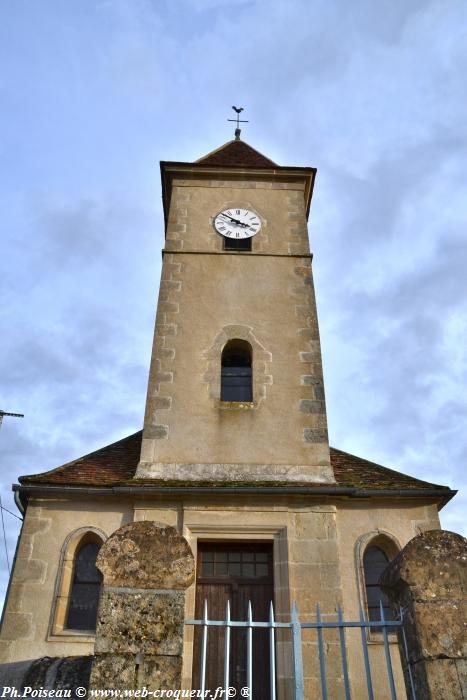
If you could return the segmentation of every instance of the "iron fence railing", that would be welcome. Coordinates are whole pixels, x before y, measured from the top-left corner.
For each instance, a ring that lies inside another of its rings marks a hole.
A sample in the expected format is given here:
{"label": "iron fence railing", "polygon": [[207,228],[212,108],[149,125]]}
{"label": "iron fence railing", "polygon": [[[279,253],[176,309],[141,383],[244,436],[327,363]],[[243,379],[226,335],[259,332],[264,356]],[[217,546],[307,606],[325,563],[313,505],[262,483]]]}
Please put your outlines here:
{"label": "iron fence railing", "polygon": [[[404,629],[402,608],[398,619],[392,620],[385,619],[383,606],[380,602],[380,620],[366,620],[361,607],[358,621],[344,621],[341,607],[337,605],[337,620],[323,620],[320,605],[316,604],[316,620],[311,622],[300,621],[297,605],[293,605],[289,622],[276,621],[272,602],[269,609],[269,619],[265,621],[254,621],[251,602],[248,603],[247,619],[242,621],[232,621],[230,601],[226,605],[225,620],[210,620],[208,612],[208,604],[205,599],[202,620],[186,620],[185,625],[200,626],[201,638],[200,665],[199,670],[200,696],[205,698],[208,657],[208,639],[209,629],[213,627],[224,629],[223,669],[223,697],[229,698],[231,645],[231,629],[242,628],[246,630],[246,672],[241,695],[254,700],[253,684],[254,662],[259,660],[253,659],[253,629],[269,629],[269,664],[270,700],[277,700],[277,680],[276,676],[277,664],[276,630],[287,629],[291,631],[294,685],[293,700],[305,700],[304,673],[302,654],[302,630],[311,629],[316,631],[319,662],[320,682],[322,700],[330,700],[326,670],[326,660],[324,636],[324,630],[334,629],[338,631],[340,656],[342,669],[343,688],[346,700],[352,700],[346,642],[346,630],[353,629],[360,630],[361,644],[366,681],[368,700],[376,700],[368,649],[367,630],[374,630],[382,635],[385,653],[385,661],[389,692],[391,700],[397,700],[396,690],[388,636],[391,631],[399,631],[402,642],[401,653],[408,659],[407,642]],[[411,700],[417,700],[410,667],[407,662],[406,669],[409,680]]]}

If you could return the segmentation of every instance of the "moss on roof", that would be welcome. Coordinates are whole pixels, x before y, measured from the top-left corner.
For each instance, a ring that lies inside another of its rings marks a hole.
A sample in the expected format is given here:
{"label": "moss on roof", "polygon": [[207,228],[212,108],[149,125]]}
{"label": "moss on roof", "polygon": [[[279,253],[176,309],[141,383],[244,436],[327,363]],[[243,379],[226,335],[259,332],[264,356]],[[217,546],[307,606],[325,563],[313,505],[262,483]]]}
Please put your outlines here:
{"label": "moss on roof", "polygon": [[[130,486],[134,488],[146,486],[175,487],[210,487],[221,488],[303,487],[330,488],[330,484],[313,484],[297,482],[273,481],[225,481],[221,482],[205,481],[188,482],[171,480],[151,479],[136,479],[135,475],[141,450],[142,430],[129,436],[61,466],[47,472],[19,477],[19,481],[24,486],[37,484],[61,486],[104,487]],[[353,489],[360,491],[409,491],[420,490],[450,492],[449,488],[421,480],[331,447],[330,454],[337,487]]]}

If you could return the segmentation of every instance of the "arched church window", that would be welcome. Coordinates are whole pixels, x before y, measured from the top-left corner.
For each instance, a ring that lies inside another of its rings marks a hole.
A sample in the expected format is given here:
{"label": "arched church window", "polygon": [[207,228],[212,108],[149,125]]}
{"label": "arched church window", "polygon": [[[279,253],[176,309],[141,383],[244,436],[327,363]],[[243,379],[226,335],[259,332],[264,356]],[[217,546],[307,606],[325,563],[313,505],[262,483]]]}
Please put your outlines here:
{"label": "arched church window", "polygon": [[368,619],[372,621],[381,619],[380,602],[383,604],[384,615],[386,620],[394,620],[394,612],[379,584],[380,577],[390,562],[390,558],[383,548],[374,544],[370,544],[365,550],[363,557],[363,564],[367,607]]}
{"label": "arched church window", "polygon": [[65,629],[94,631],[96,627],[97,612],[102,576],[96,565],[96,559],[101,545],[95,541],[85,540],[78,548],[75,555],[72,580]]}
{"label": "arched church window", "polygon": [[253,401],[252,377],[252,349],[250,344],[246,341],[238,339],[234,339],[227,342],[222,352],[221,363],[221,401],[236,402],[249,402]]}

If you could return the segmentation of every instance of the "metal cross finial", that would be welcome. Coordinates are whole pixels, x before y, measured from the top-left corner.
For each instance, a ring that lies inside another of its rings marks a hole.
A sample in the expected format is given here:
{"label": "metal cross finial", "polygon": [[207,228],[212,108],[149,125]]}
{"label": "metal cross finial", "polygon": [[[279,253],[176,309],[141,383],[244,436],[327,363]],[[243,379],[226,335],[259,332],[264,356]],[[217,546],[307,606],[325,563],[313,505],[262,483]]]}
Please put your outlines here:
{"label": "metal cross finial", "polygon": [[240,118],[240,114],[244,109],[245,108],[241,107],[232,106],[232,109],[236,112],[236,116],[237,115],[235,119],[228,119],[228,121],[235,122],[236,122],[235,136],[235,140],[240,140],[240,136],[241,130],[239,127],[239,123],[248,123],[248,120],[241,120]]}
{"label": "metal cross finial", "polygon": [[23,414],[8,412],[1,410],[0,411],[0,428],[3,420],[4,415],[5,416],[20,417],[24,417],[24,414]]}

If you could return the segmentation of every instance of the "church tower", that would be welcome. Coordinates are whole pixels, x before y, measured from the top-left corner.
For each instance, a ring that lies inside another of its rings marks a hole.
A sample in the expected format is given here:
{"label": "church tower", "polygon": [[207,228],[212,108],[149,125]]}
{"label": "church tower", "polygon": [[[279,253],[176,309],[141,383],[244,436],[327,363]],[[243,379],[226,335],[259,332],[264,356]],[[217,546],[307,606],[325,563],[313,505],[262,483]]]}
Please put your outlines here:
{"label": "church tower", "polygon": [[193,481],[335,483],[330,462],[317,314],[314,297],[307,223],[316,172],[314,168],[280,167],[242,141],[234,140],[194,163],[166,162],[161,163],[166,234],[163,264],[140,461],[136,478]]}
{"label": "church tower", "polygon": [[[279,166],[238,138],[195,162],[161,162],[161,173],[166,235],[143,430],[50,471],[20,477],[13,489],[24,518],[0,632],[0,664],[47,657],[89,657],[100,647],[95,625],[103,596],[96,557],[104,544],[124,537],[128,527],[144,532],[174,528],[195,561],[196,571],[183,602],[182,688],[199,689],[200,637],[188,621],[201,620],[206,600],[210,620],[224,620],[229,600],[231,620],[245,621],[250,600],[254,621],[267,621],[273,601],[276,622],[288,622],[295,602],[302,620],[316,620],[318,602],[323,620],[335,620],[337,604],[348,621],[374,615],[380,601],[379,574],[409,540],[421,531],[439,528],[438,510],[455,494],[448,488],[416,479],[329,446],[319,336],[307,228],[316,170],[312,168]],[[277,680],[277,700],[293,698],[295,678],[289,637],[277,627],[275,666],[269,666],[268,637],[255,630],[253,696],[258,700],[271,698],[271,676]],[[316,638],[302,633],[304,698],[319,697],[321,685]],[[325,664],[329,698],[343,698],[343,672],[337,637],[326,636]],[[366,697],[365,670],[360,652],[362,639],[348,632],[349,674],[353,697]],[[206,687],[221,687],[224,670],[220,627],[209,631]],[[232,631],[230,678],[239,698],[247,667],[241,628]],[[383,669],[388,651],[379,635],[369,635],[368,656],[372,669]],[[168,560],[154,558],[137,569],[142,581],[164,568]],[[403,694],[403,679],[395,638],[390,646],[398,693]],[[374,673],[375,697],[387,697],[384,674]],[[134,607],[125,618],[137,629],[144,619]],[[150,534],[136,551],[152,551]]]}

